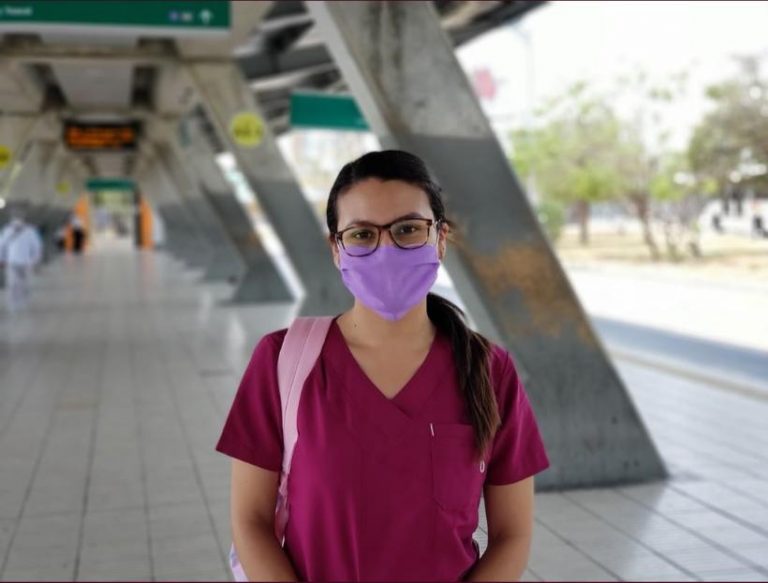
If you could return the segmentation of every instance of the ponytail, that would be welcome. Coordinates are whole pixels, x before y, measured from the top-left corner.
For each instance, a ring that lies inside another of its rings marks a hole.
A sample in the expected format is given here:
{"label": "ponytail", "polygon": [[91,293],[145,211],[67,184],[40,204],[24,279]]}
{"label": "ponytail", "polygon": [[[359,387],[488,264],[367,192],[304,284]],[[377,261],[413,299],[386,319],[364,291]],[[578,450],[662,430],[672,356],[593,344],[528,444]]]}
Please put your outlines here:
{"label": "ponytail", "polygon": [[433,324],[451,340],[459,388],[464,399],[474,432],[476,449],[479,456],[483,455],[491,443],[494,435],[500,424],[500,418],[497,404],[491,381],[490,368],[490,343],[486,338],[470,329],[465,322],[464,312],[451,301],[430,292],[427,297],[427,314]]}

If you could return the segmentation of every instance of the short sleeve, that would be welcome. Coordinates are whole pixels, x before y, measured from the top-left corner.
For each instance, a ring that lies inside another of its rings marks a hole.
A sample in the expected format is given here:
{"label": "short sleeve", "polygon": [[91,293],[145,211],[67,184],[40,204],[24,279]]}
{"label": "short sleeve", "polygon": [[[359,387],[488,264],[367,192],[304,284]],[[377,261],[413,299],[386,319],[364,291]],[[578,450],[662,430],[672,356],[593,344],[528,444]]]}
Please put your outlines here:
{"label": "short sleeve", "polygon": [[525,390],[512,360],[507,351],[495,346],[492,361],[492,377],[495,387],[501,420],[501,425],[495,436],[488,466],[487,485],[504,485],[514,483],[536,474],[549,467],[549,462],[536,420]]}
{"label": "short sleeve", "polygon": [[279,385],[277,379],[277,360],[285,334],[284,330],[264,336],[255,349],[238,388],[219,440],[216,446],[216,450],[227,455],[271,471],[280,471],[282,466],[283,439],[282,432],[282,418]]}

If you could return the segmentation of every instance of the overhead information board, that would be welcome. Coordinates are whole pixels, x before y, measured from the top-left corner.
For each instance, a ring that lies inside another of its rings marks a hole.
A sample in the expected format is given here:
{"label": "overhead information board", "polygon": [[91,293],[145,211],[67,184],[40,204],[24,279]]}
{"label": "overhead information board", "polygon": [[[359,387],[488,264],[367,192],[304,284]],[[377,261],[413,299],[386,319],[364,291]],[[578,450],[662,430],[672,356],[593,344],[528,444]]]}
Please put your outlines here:
{"label": "overhead information board", "polygon": [[21,1],[0,2],[0,30],[19,32],[43,32],[47,30],[66,31],[89,29],[125,30],[129,32],[144,34],[189,34],[211,33],[226,34],[230,30],[230,2],[226,0],[169,1],[161,0],[103,0],[95,1],[31,0]]}
{"label": "overhead information board", "polygon": [[133,180],[122,178],[91,178],[86,181],[86,189],[90,191],[102,191],[106,190],[115,191],[121,191],[132,192],[136,190],[136,186]]}
{"label": "overhead information board", "polygon": [[291,93],[290,104],[290,126],[295,127],[319,128],[345,130],[368,131],[369,127],[362,113],[353,98],[348,95],[327,94],[308,92]]}
{"label": "overhead information board", "polygon": [[117,124],[103,124],[72,122],[64,122],[64,142],[67,147],[74,150],[103,151],[132,151],[136,149],[138,142],[140,125],[136,122]]}

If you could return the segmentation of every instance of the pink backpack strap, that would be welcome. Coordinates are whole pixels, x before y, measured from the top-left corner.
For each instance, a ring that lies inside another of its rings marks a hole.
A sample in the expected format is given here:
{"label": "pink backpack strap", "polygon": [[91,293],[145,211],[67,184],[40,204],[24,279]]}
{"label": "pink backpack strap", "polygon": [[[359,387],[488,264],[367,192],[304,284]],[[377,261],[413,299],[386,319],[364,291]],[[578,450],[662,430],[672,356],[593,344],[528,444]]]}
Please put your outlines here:
{"label": "pink backpack strap", "polygon": [[284,451],[276,512],[275,529],[278,540],[282,543],[288,518],[287,485],[293,452],[298,438],[298,409],[303,388],[306,380],[319,357],[332,321],[334,317],[304,317],[295,319],[286,334],[278,359],[277,370],[283,417],[282,422]]}
{"label": "pink backpack strap", "polygon": [[[283,460],[276,506],[275,527],[275,535],[282,545],[288,518],[287,485],[293,452],[298,438],[298,409],[304,384],[319,357],[330,327],[334,317],[297,317],[288,330],[278,357],[277,371],[282,410],[283,446]],[[230,549],[229,562],[235,581],[248,581],[233,544]]]}

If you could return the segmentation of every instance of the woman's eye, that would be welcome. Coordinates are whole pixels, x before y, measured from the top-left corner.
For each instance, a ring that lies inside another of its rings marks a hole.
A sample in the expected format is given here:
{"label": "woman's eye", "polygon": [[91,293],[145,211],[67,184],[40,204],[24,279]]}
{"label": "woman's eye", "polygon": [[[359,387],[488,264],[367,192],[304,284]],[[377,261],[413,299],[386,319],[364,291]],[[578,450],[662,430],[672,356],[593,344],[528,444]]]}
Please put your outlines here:
{"label": "woman's eye", "polygon": [[422,232],[425,226],[417,223],[405,223],[407,224],[396,225],[396,234],[402,236],[413,235]]}
{"label": "woman's eye", "polygon": [[362,230],[358,231],[354,231],[352,234],[352,238],[356,240],[366,240],[371,238],[372,236],[372,232],[368,230]]}

